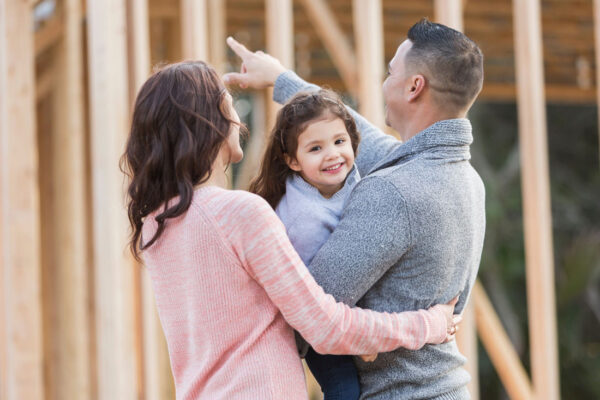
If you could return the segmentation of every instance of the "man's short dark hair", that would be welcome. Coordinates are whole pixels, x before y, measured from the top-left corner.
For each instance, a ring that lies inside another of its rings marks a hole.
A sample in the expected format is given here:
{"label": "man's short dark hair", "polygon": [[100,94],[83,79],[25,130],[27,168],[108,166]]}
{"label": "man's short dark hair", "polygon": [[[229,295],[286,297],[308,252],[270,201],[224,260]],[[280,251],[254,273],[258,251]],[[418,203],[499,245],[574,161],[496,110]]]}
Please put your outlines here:
{"label": "man's short dark hair", "polygon": [[483,54],[477,45],[463,33],[441,24],[431,22],[426,19],[422,19],[408,30],[408,38],[412,43],[412,47],[406,55],[406,67],[410,72],[424,74],[434,92],[434,96],[445,104],[451,103],[457,109],[461,110],[469,106],[480,92],[483,82]]}

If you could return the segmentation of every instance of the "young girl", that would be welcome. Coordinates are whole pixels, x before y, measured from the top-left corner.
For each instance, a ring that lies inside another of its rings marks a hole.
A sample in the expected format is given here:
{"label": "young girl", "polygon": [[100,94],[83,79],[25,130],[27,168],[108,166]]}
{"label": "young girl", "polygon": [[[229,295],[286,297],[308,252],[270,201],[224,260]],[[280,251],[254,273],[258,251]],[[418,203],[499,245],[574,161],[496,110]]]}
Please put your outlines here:
{"label": "young girl", "polygon": [[[264,198],[274,208],[284,224],[292,244],[306,265],[310,264],[312,259],[337,225],[346,201],[352,189],[361,178],[353,163],[360,139],[354,120],[336,94],[325,89],[313,92],[299,93],[280,110],[265,153],[259,175],[251,184],[250,190]],[[358,399],[360,392],[356,368],[350,356],[319,355],[310,348],[305,357],[308,366],[320,385],[326,400],[345,399]]]}

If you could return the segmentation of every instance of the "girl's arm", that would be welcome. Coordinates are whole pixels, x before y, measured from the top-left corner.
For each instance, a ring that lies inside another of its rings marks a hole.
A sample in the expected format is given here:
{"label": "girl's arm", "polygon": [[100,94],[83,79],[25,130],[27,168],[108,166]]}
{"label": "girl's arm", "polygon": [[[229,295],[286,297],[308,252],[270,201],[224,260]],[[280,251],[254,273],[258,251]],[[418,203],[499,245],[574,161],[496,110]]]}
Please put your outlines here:
{"label": "girl's arm", "polygon": [[[354,110],[347,106],[347,108],[355,120],[358,130],[361,135],[361,141],[359,146],[358,155],[355,161],[361,176],[366,176],[372,169],[377,164],[402,143],[395,138],[386,134]],[[275,82],[273,96],[274,101],[283,104],[299,91],[318,90],[318,86],[308,83],[300,78],[293,71],[289,70],[280,74]]]}
{"label": "girl's arm", "polygon": [[446,338],[449,324],[446,314],[451,315],[452,306],[439,305],[427,310],[399,313],[382,313],[350,307],[341,303],[337,303],[331,295],[325,294],[321,287],[317,285],[288,240],[283,224],[265,201],[260,197],[244,193],[239,205],[234,208],[236,225],[229,234],[229,238],[244,268],[265,290],[272,301],[279,309],[288,323],[295,329],[320,353],[343,354],[366,354],[390,351],[400,347],[417,350],[427,343],[442,343]]}

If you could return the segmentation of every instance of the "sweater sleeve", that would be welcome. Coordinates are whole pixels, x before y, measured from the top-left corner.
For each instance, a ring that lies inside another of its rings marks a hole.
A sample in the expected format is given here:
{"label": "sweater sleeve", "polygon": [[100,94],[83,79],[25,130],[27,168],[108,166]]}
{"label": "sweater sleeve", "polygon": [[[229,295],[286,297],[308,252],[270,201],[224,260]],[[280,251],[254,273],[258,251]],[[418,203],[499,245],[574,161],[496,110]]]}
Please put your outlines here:
{"label": "sweater sleeve", "polygon": [[311,276],[288,240],[283,224],[264,200],[255,195],[246,195],[234,209],[236,228],[232,230],[229,238],[236,254],[247,271],[261,286],[289,324],[295,329],[320,353],[343,354],[365,354],[390,351],[400,347],[417,350],[427,343],[441,343],[446,335],[446,321],[444,315],[436,309],[399,313],[382,313],[350,307],[341,303],[337,303],[331,295],[327,295]]}
{"label": "sweater sleeve", "polygon": [[[359,145],[358,155],[355,162],[361,176],[365,176],[383,159],[402,143],[392,136],[386,134],[350,107],[346,107],[355,120],[358,130],[361,135],[361,141]],[[302,79],[292,71],[289,70],[279,75],[274,85],[273,100],[281,104],[287,102],[292,96],[301,91],[319,90],[318,86],[308,83]]]}
{"label": "sweater sleeve", "polygon": [[315,256],[308,268],[318,284],[328,293],[332,294],[336,299],[353,306],[406,252],[412,245],[412,233],[409,209],[405,199],[393,184],[379,177],[371,176],[360,181],[352,192],[340,221],[333,233]]}

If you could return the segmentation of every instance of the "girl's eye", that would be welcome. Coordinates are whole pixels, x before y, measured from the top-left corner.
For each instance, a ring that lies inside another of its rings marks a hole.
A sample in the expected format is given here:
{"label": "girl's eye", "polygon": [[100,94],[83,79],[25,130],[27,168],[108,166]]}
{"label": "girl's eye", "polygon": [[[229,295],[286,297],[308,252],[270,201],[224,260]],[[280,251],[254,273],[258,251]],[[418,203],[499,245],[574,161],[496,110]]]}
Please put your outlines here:
{"label": "girl's eye", "polygon": [[310,148],[309,152],[314,152],[319,150],[322,148],[319,146],[315,146],[311,148]]}
{"label": "girl's eye", "polygon": [[343,139],[337,139],[335,142],[336,146],[338,144],[342,144],[346,141]]}

